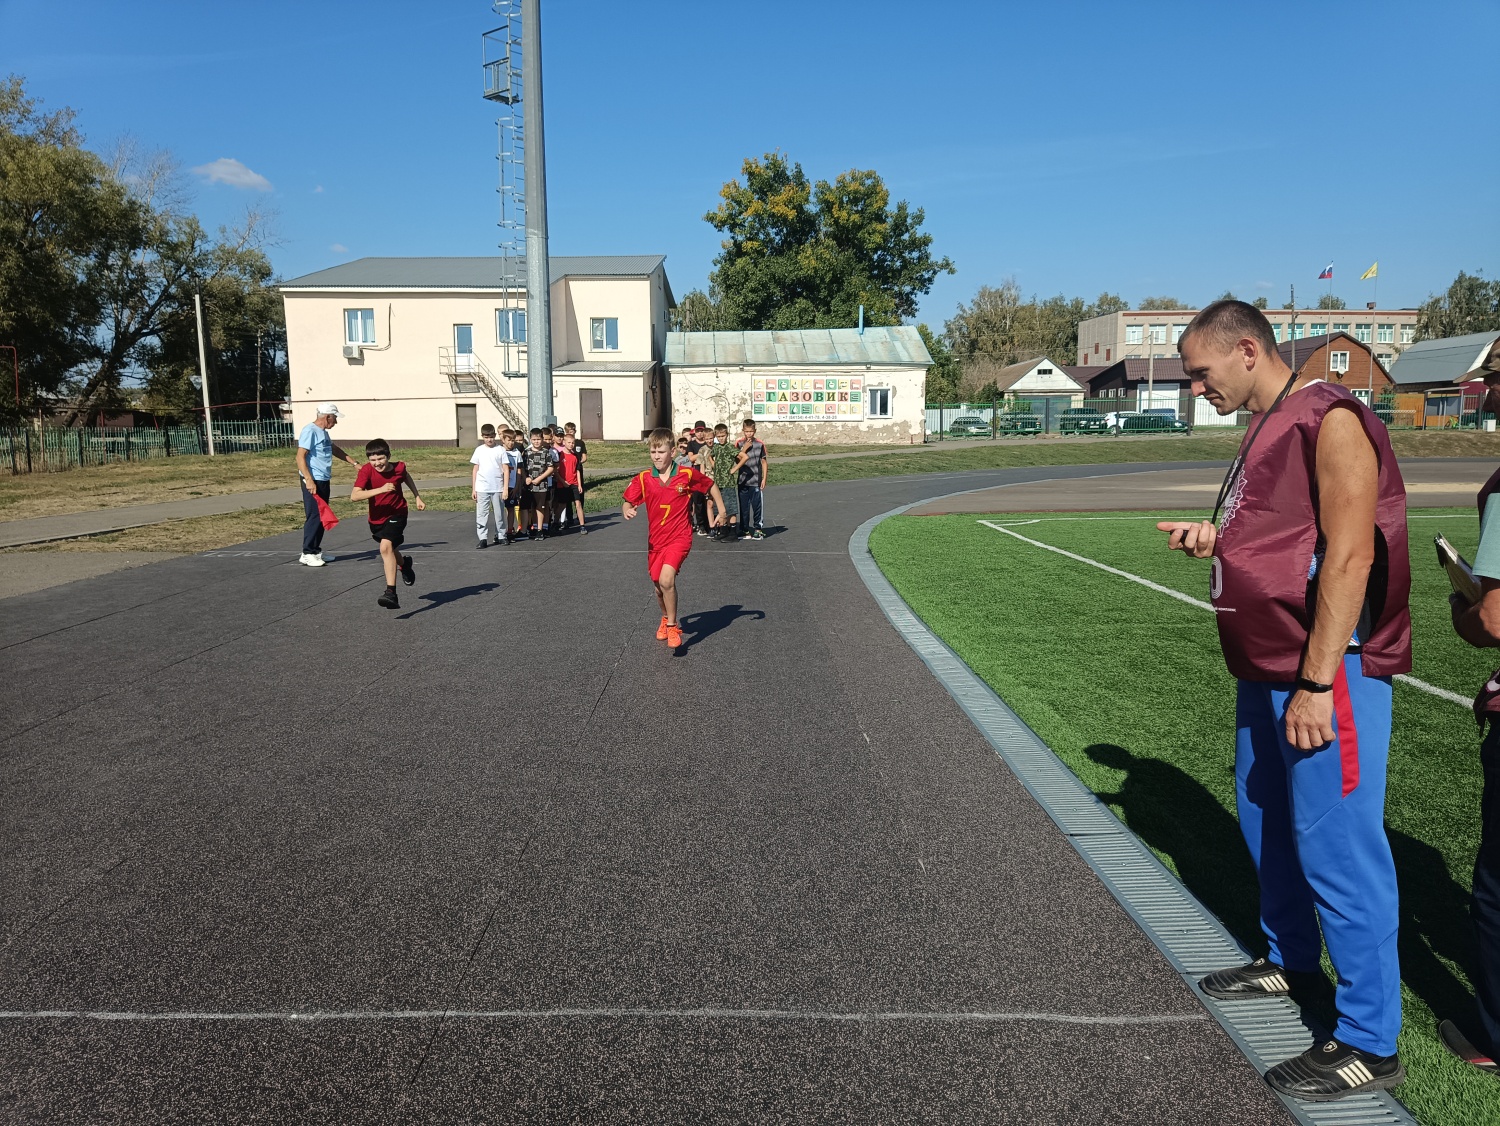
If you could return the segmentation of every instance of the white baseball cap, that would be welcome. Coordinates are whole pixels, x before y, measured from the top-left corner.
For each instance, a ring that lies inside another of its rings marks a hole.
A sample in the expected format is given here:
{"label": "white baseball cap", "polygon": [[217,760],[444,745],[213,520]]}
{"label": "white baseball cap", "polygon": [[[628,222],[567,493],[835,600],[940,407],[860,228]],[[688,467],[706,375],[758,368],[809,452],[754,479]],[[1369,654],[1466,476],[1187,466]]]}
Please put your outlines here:
{"label": "white baseball cap", "polygon": [[341,417],[341,413],[338,407],[333,402],[319,404],[316,410],[318,415],[330,415],[336,418]]}

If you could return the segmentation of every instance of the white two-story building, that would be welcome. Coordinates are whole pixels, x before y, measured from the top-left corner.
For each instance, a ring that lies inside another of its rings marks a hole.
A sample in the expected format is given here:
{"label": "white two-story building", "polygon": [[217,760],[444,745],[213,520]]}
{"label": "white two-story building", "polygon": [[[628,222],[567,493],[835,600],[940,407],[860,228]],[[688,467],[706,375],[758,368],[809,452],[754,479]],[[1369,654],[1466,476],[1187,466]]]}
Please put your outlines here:
{"label": "white two-story building", "polygon": [[[525,260],[510,260],[512,276],[503,279],[500,257],[420,258],[364,258],[287,281],[283,285],[293,418],[303,422],[317,403],[332,400],[343,410],[340,434],[347,440],[381,437],[398,444],[474,445],[481,425],[524,427],[528,419]],[[632,440],[669,420],[669,397],[664,367],[668,311],[675,303],[661,256],[552,257],[549,263],[554,400],[550,411],[560,422],[575,421],[585,439]]]}

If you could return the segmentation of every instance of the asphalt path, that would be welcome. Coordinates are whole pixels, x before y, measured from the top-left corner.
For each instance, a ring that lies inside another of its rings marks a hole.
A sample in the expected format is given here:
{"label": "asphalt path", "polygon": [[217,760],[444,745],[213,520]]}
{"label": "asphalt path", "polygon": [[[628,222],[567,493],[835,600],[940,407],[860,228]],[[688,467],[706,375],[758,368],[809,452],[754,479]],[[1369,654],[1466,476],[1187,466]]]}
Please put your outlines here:
{"label": "asphalt path", "polygon": [[154,564],[0,601],[5,718],[0,776],[0,1120],[20,1122],[749,1121],[1264,1123],[1289,1120],[1279,1102],[877,609],[847,558],[849,534],[866,517],[945,491],[1101,473],[1086,465],[786,486],[769,491],[765,542],[699,545],[681,579],[686,646],[672,654],[653,638],[658,616],[643,569],[644,522],[596,521],[593,534],[476,552],[467,514],[412,514],[417,581],[396,613],[378,609],[379,567],[355,521],[341,523],[326,546],[342,558],[321,570],[297,566],[295,536]]}

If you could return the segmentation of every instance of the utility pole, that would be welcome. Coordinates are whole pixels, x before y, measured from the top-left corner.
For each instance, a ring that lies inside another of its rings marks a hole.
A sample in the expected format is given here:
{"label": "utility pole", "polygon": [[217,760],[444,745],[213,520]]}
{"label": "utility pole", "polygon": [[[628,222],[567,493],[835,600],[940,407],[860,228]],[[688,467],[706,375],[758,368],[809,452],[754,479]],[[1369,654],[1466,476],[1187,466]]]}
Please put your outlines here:
{"label": "utility pole", "polygon": [[525,254],[527,273],[528,414],[531,427],[553,424],[553,381],[550,332],[550,282],[543,121],[543,94],[540,13],[540,0],[522,0],[522,100],[525,147],[524,195],[525,203]]}
{"label": "utility pole", "polygon": [[258,425],[261,420],[261,371],[262,349],[262,329],[258,328],[257,332],[256,399],[256,419]]}
{"label": "utility pole", "polygon": [[215,455],[208,377],[206,367],[206,353],[202,312],[201,291],[195,291],[194,297],[198,339],[200,378],[205,417],[205,429],[209,457]]}
{"label": "utility pole", "polygon": [[1289,300],[1291,307],[1291,316],[1288,328],[1291,345],[1291,361],[1290,366],[1294,373],[1296,369],[1296,336],[1295,332],[1296,318],[1295,285],[1289,286],[1290,290]]}

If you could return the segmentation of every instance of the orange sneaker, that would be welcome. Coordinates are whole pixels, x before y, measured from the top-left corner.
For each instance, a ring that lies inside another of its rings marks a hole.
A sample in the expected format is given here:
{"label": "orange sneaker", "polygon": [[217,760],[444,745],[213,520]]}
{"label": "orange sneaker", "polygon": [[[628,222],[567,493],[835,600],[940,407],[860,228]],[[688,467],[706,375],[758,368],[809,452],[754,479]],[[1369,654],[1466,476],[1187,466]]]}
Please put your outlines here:
{"label": "orange sneaker", "polygon": [[667,616],[663,615],[655,635],[657,640],[665,640],[668,635],[668,620]]}
{"label": "orange sneaker", "polygon": [[682,643],[682,634],[680,626],[674,623],[665,624],[665,638],[669,648],[678,648]]}

